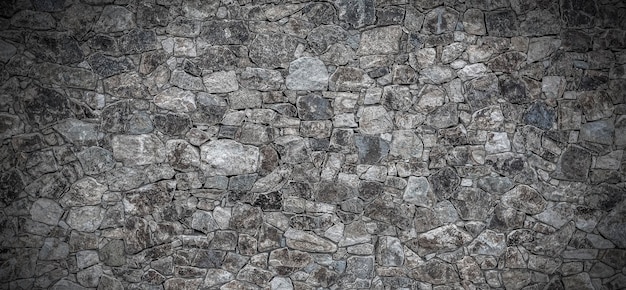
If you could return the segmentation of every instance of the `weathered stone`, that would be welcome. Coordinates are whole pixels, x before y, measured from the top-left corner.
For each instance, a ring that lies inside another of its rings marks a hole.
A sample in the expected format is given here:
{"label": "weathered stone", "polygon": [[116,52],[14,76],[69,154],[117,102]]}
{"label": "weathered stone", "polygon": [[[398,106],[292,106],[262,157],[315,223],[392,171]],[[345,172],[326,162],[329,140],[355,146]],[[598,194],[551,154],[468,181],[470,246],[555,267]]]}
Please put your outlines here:
{"label": "weathered stone", "polygon": [[41,260],[59,260],[67,258],[69,254],[69,245],[66,243],[56,238],[46,238],[43,243],[43,245],[40,250],[38,258]]}
{"label": "weathered stone", "polygon": [[121,160],[126,166],[142,165],[154,163],[159,163],[165,161],[164,145],[160,139],[154,135],[148,134],[141,135],[119,135],[114,137],[112,141],[113,156],[117,160]]}
{"label": "weathered stone", "polygon": [[259,148],[242,144],[232,140],[217,140],[206,143],[200,147],[200,153],[201,159],[208,167],[210,174],[215,175],[234,175],[252,173],[258,169],[259,163]]}
{"label": "weathered stone", "polygon": [[161,92],[154,97],[154,101],[155,105],[164,109],[169,110],[176,112],[188,112],[196,110],[196,97],[194,93],[176,87],[172,87]]}
{"label": "weathered stone", "polygon": [[308,57],[302,57],[291,62],[289,68],[289,74],[286,78],[286,85],[288,89],[295,90],[317,91],[326,89],[328,85],[328,73],[326,67],[322,61],[316,58]]}
{"label": "weathered stone", "polygon": [[463,246],[471,241],[472,237],[467,233],[454,225],[446,225],[418,235],[417,241],[419,245],[418,254],[425,255],[432,253],[437,253],[453,251]]}
{"label": "weathered stone", "polygon": [[52,200],[48,199],[39,199],[35,201],[30,209],[30,212],[32,220],[35,221],[54,226],[57,225],[63,213],[63,209],[61,208],[59,204]]}
{"label": "weathered stone", "polygon": [[94,179],[90,177],[87,177],[79,180],[71,186],[70,190],[64,195],[61,201],[65,206],[76,206],[97,205],[101,203],[103,194],[108,190],[108,186],[105,185],[98,182]]}
{"label": "weathered stone", "polygon": [[124,57],[113,57],[104,55],[100,53],[97,53],[90,56],[88,60],[90,65],[95,72],[102,77],[109,77],[118,74],[122,73],[127,72],[135,68],[132,62],[128,58]]}
{"label": "weathered stone", "polygon": [[29,47],[29,51],[33,53],[35,56],[44,61],[65,64],[77,63],[83,61],[84,57],[83,53],[80,48],[78,42],[66,33],[41,32],[32,34],[27,38],[26,42]]}
{"label": "weathered stone", "polygon": [[314,234],[308,232],[297,230],[290,228],[283,234],[287,239],[286,241],[288,246],[294,249],[307,252],[334,252],[337,250],[337,246],[333,243]]}
{"label": "weathered stone", "polygon": [[519,71],[526,63],[526,54],[519,52],[506,52],[494,58],[487,62],[487,67],[495,72],[502,72],[511,73]]}
{"label": "weathered stone", "polygon": [[503,254],[506,248],[505,234],[497,233],[491,230],[485,230],[468,245],[468,249],[471,255],[488,255],[499,256]]}
{"label": "weathered stone", "polygon": [[543,197],[534,189],[526,185],[519,185],[507,192],[502,196],[502,201],[505,206],[511,207],[529,214],[536,214],[541,212],[547,207],[547,203]]}
{"label": "weathered stone", "polygon": [[323,25],[315,28],[309,33],[307,37],[307,41],[313,51],[317,54],[323,54],[328,50],[330,46],[336,43],[344,41],[348,36],[347,32],[339,26],[333,25]]}
{"label": "weathered stone", "polygon": [[222,20],[218,21],[208,21],[203,24],[200,36],[201,38],[214,45],[238,45],[248,41],[249,37],[249,33],[246,26],[246,23],[242,21],[237,21]]}
{"label": "weathered stone", "polygon": [[82,166],[84,173],[90,175],[96,175],[110,170],[114,168],[115,162],[112,153],[108,150],[104,149],[100,147],[90,147],[76,154],[76,155]]}
{"label": "weathered stone", "polygon": [[614,125],[612,120],[601,120],[597,121],[582,124],[580,132],[580,140],[587,141],[596,143],[609,145],[613,144],[615,129]]}
{"label": "weathered stone", "polygon": [[601,220],[597,227],[598,231],[605,237],[612,241],[616,246],[620,248],[624,247],[625,242],[624,235],[626,226],[626,222],[624,218],[624,210],[623,206],[624,202],[622,202],[621,205],[617,205],[612,211]]}
{"label": "weathered stone", "polygon": [[403,196],[403,200],[410,203],[420,206],[427,207],[432,207],[436,200],[436,198],[433,193],[429,182],[425,177],[418,177],[410,176],[406,187]]}
{"label": "weathered stone", "polygon": [[614,108],[609,96],[605,92],[602,91],[593,93],[589,92],[583,92],[578,98],[578,102],[582,111],[584,114],[587,121],[593,121],[609,117],[611,116]]}
{"label": "weathered stone", "polygon": [[387,26],[385,27],[376,28],[363,32],[361,38],[359,48],[357,51],[357,55],[386,54],[397,53],[399,49],[399,42],[402,32],[400,26]]}
{"label": "weathered stone", "polygon": [[236,75],[234,71],[224,71],[220,72],[216,72],[206,75],[202,78],[207,93],[227,93],[235,91],[239,88]]}
{"label": "weathered stone", "polygon": [[559,47],[561,43],[561,40],[556,38],[550,37],[540,37],[538,38],[534,38],[530,39],[528,52],[527,55],[527,62],[530,63],[541,60],[549,56],[555,52]]}
{"label": "weathered stone", "polygon": [[301,270],[305,267],[312,262],[311,256],[307,253],[295,250],[290,250],[287,248],[281,248],[271,252],[269,258],[269,266],[277,271],[281,275],[289,275],[297,271]]}
{"label": "weathered stone", "polygon": [[392,140],[389,153],[393,157],[406,160],[413,158],[421,158],[424,145],[423,147],[423,142],[416,134],[409,130],[400,130],[392,132]]}
{"label": "weathered stone", "polygon": [[478,9],[469,9],[464,13],[462,22],[466,33],[477,35],[485,35],[487,31],[484,20],[484,15],[482,11]]}
{"label": "weathered stone", "polygon": [[359,163],[364,164],[376,164],[383,160],[387,155],[389,151],[389,144],[385,141],[377,137],[370,136],[366,135],[358,135],[354,137],[355,145],[357,149],[359,159]]}
{"label": "weathered stone", "polygon": [[182,70],[174,70],[171,74],[170,78],[170,82],[172,85],[184,90],[201,91],[205,90],[204,84],[203,86],[203,81],[200,77],[194,76]]}
{"label": "weathered stone", "polygon": [[555,128],[556,120],[556,111],[548,106],[542,102],[537,102],[532,104],[524,116],[524,122],[529,125],[532,125],[545,130],[549,130]]}
{"label": "weathered stone", "polygon": [[589,172],[589,168],[591,165],[591,154],[586,150],[577,146],[569,146],[563,153],[560,158],[557,166],[557,170],[553,173],[553,177],[559,179],[577,181],[586,180]]}
{"label": "weathered stone", "polygon": [[[269,91],[278,90],[284,82],[282,75],[278,71],[265,69],[261,68],[253,68],[247,67],[241,74],[239,78],[240,85],[244,87],[250,89],[262,91]],[[210,86],[205,83],[208,88]]]}
{"label": "weathered stone", "polygon": [[133,13],[125,8],[121,6],[111,5],[107,5],[104,9],[94,27],[99,32],[107,33],[124,31],[131,29],[135,26],[134,17]]}
{"label": "weathered stone", "polygon": [[431,84],[441,84],[450,81],[456,77],[454,70],[446,66],[441,66],[436,65],[423,68],[420,72],[420,79],[419,77],[420,82]]}
{"label": "weathered stone", "polygon": [[506,75],[499,78],[499,85],[503,96],[510,102],[514,104],[521,104],[528,103],[532,100],[529,92],[523,79]]}
{"label": "weathered stone", "polygon": [[125,249],[123,240],[111,240],[101,248],[98,252],[100,260],[106,265],[116,267],[122,266],[126,263],[126,259],[124,255],[125,254],[124,249]]}
{"label": "weathered stone", "polygon": [[428,283],[439,285],[449,285],[454,283],[459,282],[459,277],[453,265],[442,261],[438,259],[432,259],[419,265],[408,273],[409,277]]}
{"label": "weathered stone", "polygon": [[251,60],[258,65],[264,68],[287,68],[289,63],[295,58],[294,53],[299,41],[298,39],[292,36],[284,34],[258,34],[250,45],[249,55]]}
{"label": "weathered stone", "polygon": [[450,32],[455,30],[459,17],[459,13],[453,9],[448,7],[439,7],[432,10],[425,14],[423,26],[423,31],[429,34],[441,34],[446,32]]}
{"label": "weathered stone", "polygon": [[486,220],[489,215],[489,213],[495,202],[495,198],[490,193],[474,188],[460,188],[455,194],[451,202],[454,205],[458,212],[460,217],[464,220],[473,220],[482,221]]}
{"label": "weathered stone", "polygon": [[498,81],[496,76],[490,73],[489,75],[482,77],[477,78],[469,81],[464,84],[465,92],[465,98],[469,105],[475,110],[483,108],[495,102],[492,100],[500,96],[500,89]]}
{"label": "weathered stone", "polygon": [[103,138],[103,134],[99,131],[98,124],[85,122],[79,120],[73,119],[65,119],[65,120],[55,125],[54,128],[68,141],[80,145],[85,144],[94,145]]}
{"label": "weathered stone", "polygon": [[89,232],[93,232],[98,229],[103,218],[103,212],[100,206],[86,206],[73,208],[69,211],[66,222],[70,227],[79,231]]}
{"label": "weathered stone", "polygon": [[329,82],[329,90],[334,91],[359,91],[366,88],[370,87],[374,81],[362,70],[357,68],[349,67],[338,67],[335,71],[330,77]]}
{"label": "weathered stone", "polygon": [[513,10],[505,10],[503,11],[491,12],[485,13],[485,19],[486,27],[487,31],[490,36],[505,37],[511,37],[515,36],[519,32],[517,31],[518,27],[517,18]]}
{"label": "weathered stone", "polygon": [[261,106],[265,93],[260,92],[251,90],[244,89],[242,90],[235,91],[228,94],[228,98],[231,109],[240,110],[238,109],[258,108]]}
{"label": "weathered stone", "polygon": [[376,19],[375,1],[371,0],[360,0],[355,2],[351,1],[343,0],[335,0],[334,3],[337,8],[338,12],[337,13],[340,20],[344,21],[352,27],[356,29],[373,24],[375,23]]}
{"label": "weathered stone", "polygon": [[55,20],[50,13],[34,11],[30,10],[23,10],[18,12],[11,17],[10,24],[16,27],[20,27],[29,29],[40,30],[48,30],[53,28],[56,24]]}
{"label": "weathered stone", "polygon": [[458,175],[455,170],[450,167],[446,167],[429,176],[429,180],[433,188],[433,191],[437,196],[439,200],[449,199],[452,195],[460,183],[460,179]]}
{"label": "weathered stone", "polygon": [[369,106],[364,108],[359,121],[359,127],[362,133],[367,134],[377,134],[384,133],[392,131],[393,127],[393,122],[392,118],[384,107],[380,106]]}

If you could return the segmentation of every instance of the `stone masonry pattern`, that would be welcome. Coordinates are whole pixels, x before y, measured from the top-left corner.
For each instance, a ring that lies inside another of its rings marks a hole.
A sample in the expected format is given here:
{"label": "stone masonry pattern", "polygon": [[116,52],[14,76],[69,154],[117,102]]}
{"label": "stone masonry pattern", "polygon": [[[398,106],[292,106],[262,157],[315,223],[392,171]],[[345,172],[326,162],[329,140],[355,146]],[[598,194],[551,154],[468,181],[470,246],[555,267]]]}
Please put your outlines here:
{"label": "stone masonry pattern", "polygon": [[334,0],[4,0],[0,6],[0,289],[166,289],[466,289],[626,289],[626,6],[621,0]]}

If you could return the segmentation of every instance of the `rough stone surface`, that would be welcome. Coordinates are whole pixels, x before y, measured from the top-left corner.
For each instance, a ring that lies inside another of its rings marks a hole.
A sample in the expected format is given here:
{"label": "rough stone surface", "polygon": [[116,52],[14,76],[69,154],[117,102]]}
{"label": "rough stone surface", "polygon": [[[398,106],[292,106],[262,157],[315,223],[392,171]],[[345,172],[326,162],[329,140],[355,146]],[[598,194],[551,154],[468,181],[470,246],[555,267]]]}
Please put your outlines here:
{"label": "rough stone surface", "polygon": [[626,193],[626,28],[624,4],[616,0],[591,1],[585,0],[339,0],[325,1],[233,0],[213,1],[13,0],[0,3],[0,289],[525,289],[626,289],[625,199]]}

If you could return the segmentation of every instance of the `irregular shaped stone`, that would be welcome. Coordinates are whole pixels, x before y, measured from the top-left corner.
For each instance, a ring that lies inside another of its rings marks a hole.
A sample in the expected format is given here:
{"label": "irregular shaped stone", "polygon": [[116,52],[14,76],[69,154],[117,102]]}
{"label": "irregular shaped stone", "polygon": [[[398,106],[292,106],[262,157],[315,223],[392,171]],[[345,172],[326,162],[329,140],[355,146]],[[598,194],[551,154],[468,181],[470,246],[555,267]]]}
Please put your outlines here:
{"label": "irregular shaped stone", "polygon": [[398,130],[392,132],[392,140],[389,154],[393,157],[406,160],[413,158],[419,158],[422,156],[423,148],[423,142],[413,131],[409,130]]}
{"label": "irregular shaped stone", "polygon": [[88,175],[96,175],[110,170],[114,168],[115,162],[112,152],[103,148],[99,147],[90,147],[80,152],[76,153],[77,158],[82,166],[84,173]]}
{"label": "irregular shaped stone", "polygon": [[460,179],[458,175],[454,169],[450,167],[445,167],[430,176],[429,180],[433,188],[433,191],[437,196],[439,200],[449,199],[452,195],[460,183]]}
{"label": "irregular shaped stone", "polygon": [[577,28],[585,28],[593,26],[594,22],[594,18],[598,13],[596,6],[591,3],[583,1],[577,0],[569,0],[561,2],[561,6],[562,12],[563,13],[562,17],[568,27]]}
{"label": "irregular shaped stone", "polygon": [[338,12],[337,12],[339,19],[346,22],[353,28],[357,29],[366,26],[371,25],[375,23],[376,19],[375,1],[371,0],[360,0],[355,2],[346,0],[335,0],[334,3],[337,8]]}
{"label": "irregular shaped stone", "polygon": [[586,150],[577,146],[569,146],[562,154],[557,165],[557,170],[551,175],[555,178],[564,180],[581,181],[586,180],[589,172],[589,168],[591,165],[591,154]]}
{"label": "irregular shaped stone", "polygon": [[387,26],[372,29],[363,32],[360,41],[359,48],[357,51],[358,55],[387,54],[397,53],[399,50],[400,37],[402,36],[402,31],[400,26]]}
{"label": "irregular shaped stone", "polygon": [[144,134],[142,135],[118,135],[113,137],[111,143],[114,158],[123,162],[126,166],[145,165],[145,164],[158,163],[165,161],[164,145],[160,139],[154,135],[150,134]]}
{"label": "irregular shaped stone", "polygon": [[103,134],[99,131],[98,124],[94,123],[89,123],[74,119],[66,119],[59,123],[54,126],[55,130],[61,134],[66,140],[72,143],[80,145],[85,144],[95,144],[103,138]]}
{"label": "irregular shaped stone", "polygon": [[257,35],[250,45],[249,57],[256,64],[264,68],[287,68],[289,63],[295,58],[294,53],[299,42],[299,41],[296,37],[284,34],[274,33],[276,34],[261,34]]}
{"label": "irregular shaped stone", "polygon": [[454,195],[454,198],[451,202],[457,210],[460,216],[464,220],[473,220],[482,221],[486,220],[495,202],[495,198],[489,193],[476,188],[464,188],[459,189]]}
{"label": "irregular shaped stone", "polygon": [[169,110],[176,112],[184,112],[182,113],[190,112],[196,110],[196,97],[194,93],[189,91],[183,90],[179,88],[175,87],[171,87],[161,92],[154,97],[154,101],[155,105],[159,107],[164,109]]}
{"label": "irregular shaped stone", "polygon": [[201,91],[205,90],[202,79],[200,77],[194,76],[182,70],[174,70],[171,74],[170,78],[170,82],[172,85],[184,90]]}
{"label": "irregular shaped stone", "polygon": [[113,57],[104,55],[100,53],[95,53],[89,57],[88,61],[90,65],[95,72],[102,77],[106,78],[114,75],[122,73],[127,72],[134,69],[135,67],[129,59],[125,57]]}
{"label": "irregular shaped stone", "polygon": [[213,232],[219,229],[219,227],[217,223],[213,217],[210,212],[200,211],[198,210],[193,213],[192,217],[191,228],[206,233]]}
{"label": "irregular shaped stone", "polygon": [[623,248],[626,243],[625,235],[626,223],[626,216],[624,206],[624,201],[619,205],[618,205],[605,216],[599,223],[597,227],[598,231],[605,237],[610,240],[619,248]]}
{"label": "irregular shaped stone", "polygon": [[160,207],[164,207],[170,203],[172,199],[174,187],[173,184],[168,185],[165,181],[160,183],[148,185],[126,192],[123,197],[124,211],[126,215],[145,216],[150,214],[155,211]]}
{"label": "irregular shaped stone", "polygon": [[123,240],[116,239],[108,242],[102,248],[98,250],[99,258],[104,264],[109,266],[116,267],[122,266],[126,263],[126,259],[124,250],[125,248]]}
{"label": "irregular shaped stone", "polygon": [[269,258],[269,266],[274,269],[280,275],[290,275],[295,272],[304,269],[308,264],[312,262],[311,256],[307,253],[295,250],[290,250],[287,248],[281,248],[271,252]]}
{"label": "irregular shaped stone", "polygon": [[403,201],[414,204],[418,206],[427,207],[432,207],[436,201],[436,197],[432,191],[430,184],[426,178],[427,177],[421,177],[409,176],[408,182],[405,189],[403,196]]}
{"label": "irregular shaped stone", "polygon": [[34,11],[30,10],[23,10],[14,14],[10,21],[11,25],[28,29],[39,30],[48,30],[54,28],[56,25],[56,21],[50,13]]}
{"label": "irregular shaped stone", "polygon": [[526,185],[522,185],[517,186],[504,194],[502,197],[502,203],[506,206],[511,207],[526,213],[531,214],[537,214],[541,212],[546,208],[547,204],[546,200],[534,189]]}
{"label": "irregular shaped stone", "polygon": [[453,251],[463,246],[472,240],[472,236],[460,229],[455,225],[447,225],[440,227],[418,235],[417,240],[419,245],[418,252],[419,255],[425,255],[433,253],[437,253]]}
{"label": "irregular shaped stone", "polygon": [[67,224],[72,228],[79,231],[88,232],[93,232],[98,229],[102,221],[104,212],[100,206],[86,206],[82,207],[77,207],[70,209],[69,213],[66,220]]}
{"label": "irregular shaped stone", "polygon": [[320,237],[312,233],[307,232],[290,228],[284,233],[286,241],[288,247],[298,250],[306,252],[312,252],[331,253],[337,251],[337,246],[330,241]]}
{"label": "irregular shaped stone", "polygon": [[520,31],[522,35],[527,36],[538,36],[558,34],[560,32],[561,24],[558,15],[553,14],[549,10],[539,9],[537,10],[529,11],[526,16],[526,18],[520,25]]}
{"label": "irregular shaped stone", "polygon": [[580,140],[596,143],[610,145],[613,143],[615,128],[612,120],[600,120],[598,121],[590,122],[582,124],[580,132]]}
{"label": "irregular shaped stone", "polygon": [[371,135],[375,134],[379,134],[389,132],[393,130],[393,122],[392,118],[388,113],[383,106],[370,106],[363,108],[359,122],[359,127],[362,133]]}
{"label": "irregular shaped stone", "polygon": [[34,33],[29,36],[26,41],[30,51],[38,58],[44,61],[62,64],[66,64],[77,63],[83,61],[84,56],[77,41],[67,33],[49,32],[42,32],[40,33]]}
{"label": "irregular shaped stone", "polygon": [[508,137],[507,133],[503,132],[489,132],[487,135],[487,140],[485,144],[485,150],[487,154],[494,154],[499,153],[506,152],[510,151],[511,147]]}
{"label": "irregular shaped stone", "polygon": [[430,34],[442,34],[442,33],[454,31],[458,22],[459,14],[457,11],[451,8],[442,6],[443,7],[438,7],[426,13],[424,20],[423,27],[423,32]]}
{"label": "irregular shaped stone", "polygon": [[548,107],[545,103],[541,102],[537,102],[532,104],[524,116],[524,122],[529,125],[532,125],[545,130],[550,130],[555,126],[556,120],[556,111],[552,108]]}
{"label": "irregular shaped stone", "polygon": [[433,65],[422,69],[420,72],[420,76],[419,81],[424,83],[433,84],[441,84],[450,81],[456,77],[456,73],[451,67],[445,66]]}
{"label": "irregular shaped stone", "polygon": [[482,77],[477,78],[469,81],[464,84],[465,92],[465,98],[472,109],[477,110],[485,107],[493,103],[493,99],[500,96],[500,89],[499,84],[497,78],[494,74],[489,74],[489,75]]}
{"label": "irregular shaped stone", "polygon": [[121,6],[113,5],[107,5],[102,12],[98,20],[94,26],[97,32],[109,33],[114,32],[118,32],[127,30],[131,29],[135,26],[134,17],[133,13],[125,8]]}
{"label": "irregular shaped stone", "polygon": [[278,90],[284,82],[283,78],[279,71],[260,68],[254,68],[246,67],[244,71],[240,74],[239,80],[240,84],[244,87],[250,89],[262,91],[271,91]]}
{"label": "irregular shaped stone", "polygon": [[459,116],[457,107],[457,103],[447,103],[428,114],[425,124],[440,129],[451,127],[457,125],[459,121]]}
{"label": "irregular shaped stone", "polygon": [[468,245],[468,249],[471,255],[488,255],[499,256],[503,254],[506,250],[506,239],[504,234],[498,233],[491,230],[485,230]]}
{"label": "irregular shaped stone", "polygon": [[207,169],[211,175],[235,175],[253,173],[258,169],[259,163],[259,148],[248,145],[244,145],[238,142],[231,140],[226,140],[222,139],[209,142],[200,147],[201,160],[208,166]]}
{"label": "irregular shaped stone", "polygon": [[289,90],[298,90],[313,91],[326,90],[328,83],[328,73],[326,67],[322,61],[316,58],[310,57],[302,57],[291,62],[289,68],[289,74],[286,78],[286,85]]}
{"label": "irregular shaped stone", "polygon": [[214,45],[240,45],[249,40],[249,33],[245,22],[236,20],[220,20],[218,21],[208,21],[203,24],[200,36],[201,38]]}
{"label": "irregular shaped stone", "polygon": [[206,75],[202,78],[207,93],[217,93],[215,94],[223,93],[227,93],[235,91],[239,89],[237,77],[234,71],[222,71],[220,72],[216,72]]}
{"label": "irregular shaped stone", "polygon": [[311,30],[307,37],[307,41],[312,50],[317,54],[322,54],[328,50],[331,45],[339,43],[345,41],[348,36],[347,32],[339,26],[333,25],[324,25],[315,28]]}
{"label": "irregular shaped stone", "polygon": [[46,238],[43,242],[43,244],[39,252],[38,258],[41,260],[59,260],[67,258],[69,254],[69,245],[57,238]]}
{"label": "irregular shaped stone", "polygon": [[601,119],[610,117],[613,113],[614,107],[607,93],[603,91],[596,91],[594,92],[585,92],[581,93],[578,97],[578,102],[582,111],[584,114],[587,121],[593,121]]}
{"label": "irregular shaped stone", "polygon": [[517,32],[518,27],[517,18],[515,12],[511,10],[502,10],[504,11],[489,12],[485,14],[485,19],[486,27],[487,31],[490,36],[505,37],[512,37],[517,35],[518,31]]}
{"label": "irregular shaped stone", "polygon": [[301,120],[323,120],[332,118],[333,111],[329,101],[321,96],[314,94],[305,96],[299,97],[297,101],[298,114]]}
{"label": "irregular shaped stone", "polygon": [[476,35],[485,35],[487,31],[484,19],[484,14],[481,10],[472,8],[466,10],[463,16],[463,20],[462,21],[465,32]]}
{"label": "irregular shaped stone", "polygon": [[332,91],[359,91],[362,89],[370,87],[374,81],[362,70],[357,68],[349,67],[338,67],[335,71],[331,76],[329,80],[329,89]]}
{"label": "irregular shaped stone", "polygon": [[495,72],[501,72],[512,73],[520,70],[526,63],[526,54],[519,52],[506,52],[494,58],[487,62],[487,67]]}
{"label": "irregular shaped stone", "polygon": [[513,104],[519,104],[528,103],[532,100],[530,91],[527,88],[525,81],[520,78],[507,75],[500,77],[499,84],[503,97]]}
{"label": "irregular shaped stone", "polygon": [[408,273],[408,276],[419,281],[425,281],[423,282],[439,285],[449,285],[455,283],[459,281],[459,277],[453,265],[442,261],[438,259],[433,259],[423,263],[419,265]]}
{"label": "irregular shaped stone", "polygon": [[383,266],[398,267],[403,265],[404,261],[404,249],[399,239],[394,237],[388,236],[379,237],[376,247],[376,260],[379,265]]}
{"label": "irregular shaped stone", "polygon": [[383,160],[387,155],[389,151],[389,144],[385,141],[377,137],[365,135],[356,135],[354,139],[358,154],[358,159],[360,164],[376,164]]}
{"label": "irregular shaped stone", "polygon": [[32,220],[53,226],[57,225],[63,213],[63,210],[59,204],[53,200],[42,198],[35,201],[30,209],[30,213]]}
{"label": "irregular shaped stone", "polygon": [[262,92],[244,89],[242,89],[237,91],[229,93],[228,98],[231,109],[240,110],[240,109],[257,108],[261,107],[262,101],[267,94]]}
{"label": "irregular shaped stone", "polygon": [[530,63],[538,61],[543,59],[553,54],[559,47],[561,43],[561,40],[553,37],[539,37],[530,39],[528,51],[527,56],[527,62]]}
{"label": "irregular shaped stone", "polygon": [[100,183],[91,177],[87,177],[79,180],[71,186],[70,190],[66,193],[61,200],[64,206],[76,206],[97,205],[101,203],[103,194],[108,190],[108,186]]}

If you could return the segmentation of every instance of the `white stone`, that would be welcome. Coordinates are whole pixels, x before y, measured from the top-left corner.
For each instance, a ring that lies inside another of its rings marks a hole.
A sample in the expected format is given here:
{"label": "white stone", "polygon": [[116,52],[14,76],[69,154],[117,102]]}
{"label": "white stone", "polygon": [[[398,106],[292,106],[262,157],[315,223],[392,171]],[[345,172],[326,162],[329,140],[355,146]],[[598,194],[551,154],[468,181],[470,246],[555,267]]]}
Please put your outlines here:
{"label": "white stone", "polygon": [[249,145],[245,145],[233,140],[222,139],[209,142],[200,147],[202,162],[206,164],[206,173],[210,175],[237,175],[257,172],[259,165],[259,148]]}
{"label": "white stone", "polygon": [[494,154],[499,153],[506,152],[510,151],[511,145],[508,136],[506,132],[491,132],[487,134],[487,141],[485,144],[485,150],[487,154]]}

